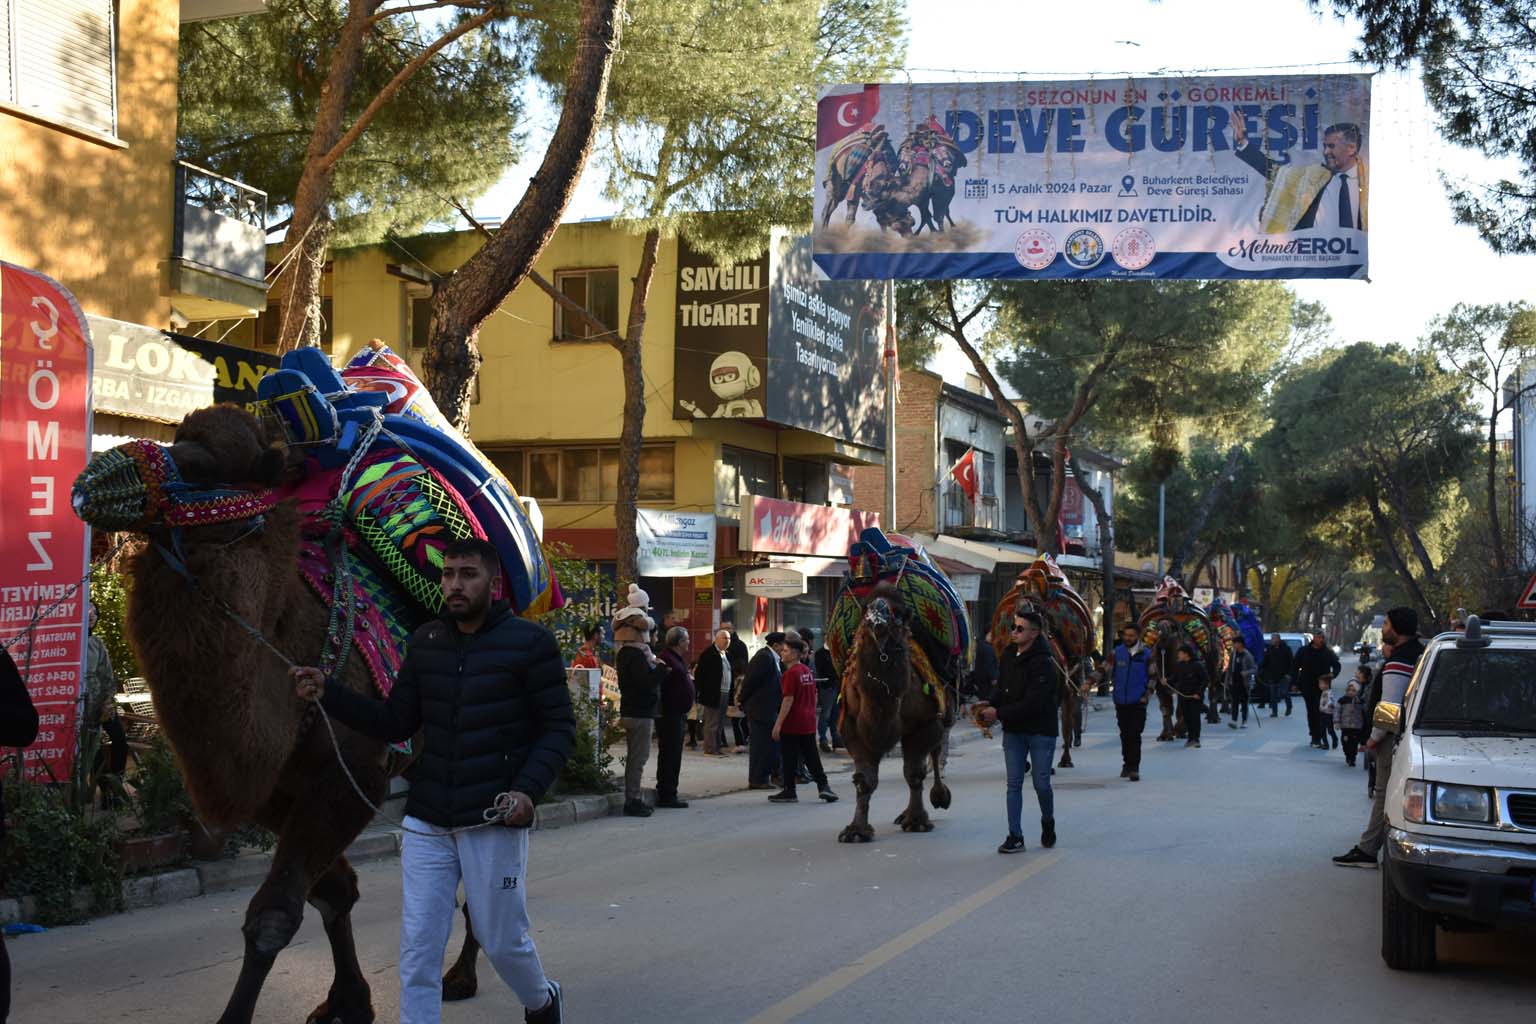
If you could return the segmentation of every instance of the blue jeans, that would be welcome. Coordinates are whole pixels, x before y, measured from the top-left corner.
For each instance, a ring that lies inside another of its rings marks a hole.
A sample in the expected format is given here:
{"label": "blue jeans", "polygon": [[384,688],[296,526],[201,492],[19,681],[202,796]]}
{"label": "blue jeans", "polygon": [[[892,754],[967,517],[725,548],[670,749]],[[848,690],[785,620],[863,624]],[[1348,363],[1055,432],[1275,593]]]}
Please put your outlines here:
{"label": "blue jeans", "polygon": [[825,742],[830,740],[830,744],[834,746],[841,746],[841,739],[837,732],[836,719],[839,694],[837,690],[826,690],[821,692],[820,697],[818,724],[819,739]]}
{"label": "blue jeans", "polygon": [[1022,790],[1026,760],[1030,763],[1033,783],[1040,809],[1042,819],[1054,819],[1054,799],[1050,781],[1056,736],[1005,732],[1002,736],[1007,778],[1006,807],[1010,835],[1021,835]]}

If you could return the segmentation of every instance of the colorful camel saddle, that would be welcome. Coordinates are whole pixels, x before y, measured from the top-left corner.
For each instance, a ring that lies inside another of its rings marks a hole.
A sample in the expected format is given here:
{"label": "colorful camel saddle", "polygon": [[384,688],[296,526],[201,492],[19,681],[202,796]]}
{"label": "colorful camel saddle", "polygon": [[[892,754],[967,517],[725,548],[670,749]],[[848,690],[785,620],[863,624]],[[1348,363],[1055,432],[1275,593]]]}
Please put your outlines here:
{"label": "colorful camel saddle", "polygon": [[993,643],[1000,656],[1008,644],[1009,628],[1016,609],[1030,609],[1040,613],[1045,622],[1047,639],[1060,665],[1071,666],[1093,652],[1095,627],[1092,612],[1070,583],[1052,556],[1043,555],[1018,575],[1014,585],[999,602],[992,624]]}
{"label": "colorful camel saddle", "polygon": [[905,538],[872,527],[863,531],[848,553],[850,565],[826,626],[826,643],[839,677],[850,660],[862,617],[864,601],[879,583],[892,584],[907,608],[909,628],[915,639],[913,663],[926,684],[954,684],[970,657],[970,622],[964,605],[945,574],[933,564],[924,551]]}
{"label": "colorful camel saddle", "polygon": [[1185,642],[1193,643],[1207,664],[1224,668],[1226,653],[1220,634],[1212,624],[1207,612],[1191,599],[1181,585],[1170,577],[1166,577],[1155,593],[1154,604],[1141,614],[1139,623],[1143,632],[1143,642],[1155,649],[1165,632],[1171,629],[1176,630]]}

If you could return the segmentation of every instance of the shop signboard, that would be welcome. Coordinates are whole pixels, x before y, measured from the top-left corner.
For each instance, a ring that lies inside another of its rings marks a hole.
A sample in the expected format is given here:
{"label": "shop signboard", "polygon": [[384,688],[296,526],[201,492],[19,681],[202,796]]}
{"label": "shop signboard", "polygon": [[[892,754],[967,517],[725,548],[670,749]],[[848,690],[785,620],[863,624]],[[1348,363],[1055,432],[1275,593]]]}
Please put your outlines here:
{"label": "shop signboard", "polygon": [[1189,279],[1328,278],[1367,279],[1370,79],[1369,74],[1254,74],[1240,76],[841,85],[822,89],[817,113],[815,260],[830,277],[858,279],[1054,278]]}
{"label": "shop signboard", "polygon": [[978,574],[969,573],[949,575],[948,577],[956,593],[963,602],[970,603],[978,601],[980,594],[980,581],[982,577]]}
{"label": "shop signboard", "polygon": [[760,597],[772,599],[780,599],[800,596],[806,593],[806,579],[804,573],[794,569],[779,567],[761,568],[745,572],[744,585],[747,593]]}
{"label": "shop signboard", "polygon": [[664,577],[693,576],[712,573],[715,548],[715,519],[712,512],[684,513],[641,508],[637,510],[638,570],[640,575]]}
{"label": "shop signboard", "polygon": [[761,256],[738,264],[719,264],[695,250],[684,238],[679,241],[674,364],[674,417],[680,419],[750,419],[799,428],[870,448],[883,449],[885,291],[880,283],[828,280],[815,269],[809,237],[775,230]]}
{"label": "shop signboard", "polygon": [[840,557],[845,556],[864,528],[879,525],[878,513],[807,504],[753,495],[744,495],[741,503],[742,549],[754,552]]}
{"label": "shop signboard", "polygon": [[141,325],[95,316],[87,317],[96,352],[93,376],[93,410],[166,423],[179,423],[189,412],[218,403],[231,402],[247,406],[256,401],[259,380],[280,365],[276,355],[164,331]]}
{"label": "shop signboard", "polygon": [[73,296],[50,277],[0,262],[0,506],[7,510],[5,530],[0,535],[0,638],[18,667],[40,717],[37,738],[22,754],[27,775],[67,780],[73,770],[85,648],[86,596],[83,585],[88,568],[89,530],[72,512],[71,488],[90,455],[92,346],[86,321]]}

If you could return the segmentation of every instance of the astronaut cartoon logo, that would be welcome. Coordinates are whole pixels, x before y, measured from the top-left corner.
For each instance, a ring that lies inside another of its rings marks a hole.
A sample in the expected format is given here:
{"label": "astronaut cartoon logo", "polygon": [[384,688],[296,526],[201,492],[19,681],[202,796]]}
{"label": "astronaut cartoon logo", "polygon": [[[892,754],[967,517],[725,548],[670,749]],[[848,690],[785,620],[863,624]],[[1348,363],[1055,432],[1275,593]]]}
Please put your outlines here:
{"label": "astronaut cartoon logo", "polygon": [[761,401],[746,396],[761,385],[761,373],[746,354],[738,351],[727,351],[716,357],[710,366],[709,379],[710,390],[720,402],[712,413],[707,413],[689,400],[680,400],[679,405],[697,418],[762,418],[764,413]]}

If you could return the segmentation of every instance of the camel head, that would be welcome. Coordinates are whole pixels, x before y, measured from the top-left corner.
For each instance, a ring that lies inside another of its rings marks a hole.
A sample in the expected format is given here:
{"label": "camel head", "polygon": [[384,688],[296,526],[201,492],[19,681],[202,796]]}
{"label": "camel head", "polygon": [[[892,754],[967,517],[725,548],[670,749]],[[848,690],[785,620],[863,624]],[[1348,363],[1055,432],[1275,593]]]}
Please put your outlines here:
{"label": "camel head", "polygon": [[876,650],[884,654],[889,654],[899,650],[904,650],[908,633],[909,611],[894,585],[885,583],[875,587],[864,603],[860,632],[868,634]]}
{"label": "camel head", "polygon": [[157,526],[188,527],[238,521],[265,513],[276,503],[273,489],[284,477],[285,450],[269,443],[267,431],[254,415],[234,405],[222,405],[191,412],[177,429],[174,442],[168,447],[144,440],[135,440],[94,456],[73,485],[73,509],[80,518],[98,529],[143,531]]}

